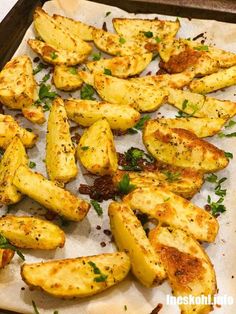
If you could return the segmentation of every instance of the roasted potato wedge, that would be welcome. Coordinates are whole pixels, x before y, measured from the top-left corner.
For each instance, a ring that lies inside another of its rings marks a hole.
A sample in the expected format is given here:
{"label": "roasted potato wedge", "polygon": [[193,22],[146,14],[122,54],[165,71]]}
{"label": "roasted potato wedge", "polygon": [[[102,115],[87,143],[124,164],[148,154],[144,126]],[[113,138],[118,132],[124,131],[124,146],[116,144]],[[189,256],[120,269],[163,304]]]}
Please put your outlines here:
{"label": "roasted potato wedge", "polygon": [[68,191],[61,188],[55,183],[46,179],[45,177],[38,173],[32,172],[28,167],[24,166],[20,166],[15,173],[13,183],[17,190],[33,199],[47,208],[53,211],[69,220],[76,221],[80,221],[86,216],[88,211],[90,207],[89,203],[77,197]]}
{"label": "roasted potato wedge", "polygon": [[210,93],[217,90],[231,86],[236,84],[236,66],[232,66],[232,67],[226,69],[222,69],[216,73],[209,75],[199,79],[197,79],[191,82],[189,86],[190,90],[195,93],[205,94]]}
{"label": "roasted potato wedge", "polygon": [[67,114],[65,109],[63,100],[59,97],[54,100],[49,114],[47,131],[46,140],[46,166],[48,175],[50,180],[65,183],[75,178],[78,172],[75,159],[75,148],[72,142],[70,132],[70,128],[69,124],[67,120]]}
{"label": "roasted potato wedge", "polygon": [[143,141],[147,149],[155,158],[161,162],[184,168],[194,168],[194,169],[205,173],[212,172],[225,168],[229,162],[224,153],[224,152],[212,144],[200,139],[192,132],[182,129],[173,129],[163,125],[163,124],[155,122],[155,128],[152,121],[147,121],[143,133]]}
{"label": "roasted potato wedge", "polygon": [[7,238],[10,243],[15,246],[20,248],[33,249],[38,249],[49,250],[63,247],[65,242],[65,235],[63,231],[59,227],[48,221],[43,220],[35,217],[23,216],[19,217],[10,215],[9,216],[0,217],[0,232],[3,236]]}
{"label": "roasted potato wedge", "polygon": [[63,28],[73,36],[78,37],[85,41],[92,41],[93,39],[92,33],[95,28],[95,27],[88,25],[80,21],[76,20],[63,16],[55,14],[53,15],[53,19],[63,30]]}
{"label": "roasted potato wedge", "polygon": [[225,100],[220,100],[184,90],[180,90],[169,88],[168,91],[169,91],[168,98],[167,102],[175,107],[191,116],[201,118],[219,118],[228,119],[236,114],[236,102]]}
{"label": "roasted potato wedge", "polygon": [[118,252],[114,253],[110,253],[93,256],[82,257],[71,259],[57,260],[32,264],[23,264],[21,268],[21,275],[23,280],[31,287],[39,287],[44,291],[56,297],[70,298],[79,297],[81,298],[93,295],[103,291],[123,280],[127,275],[130,269],[130,261],[128,256],[122,252]]}
{"label": "roasted potato wedge", "polygon": [[37,135],[30,131],[19,126],[18,122],[12,117],[13,116],[0,114],[0,147],[6,149],[7,147],[15,136],[17,135],[20,139],[25,147],[29,148],[33,146],[36,142],[37,138]]}
{"label": "roasted potato wedge", "polygon": [[131,128],[137,123],[140,118],[140,113],[136,110],[130,106],[122,106],[115,104],[90,100],[74,99],[70,99],[65,101],[65,108],[67,112],[69,118],[77,123],[82,126],[87,127],[92,125],[93,123],[102,118],[106,118],[112,130],[125,131],[130,128]]}
{"label": "roasted potato wedge", "polygon": [[40,7],[35,9],[34,18],[34,26],[38,35],[42,38],[45,43],[53,46],[58,49],[69,51],[73,51],[79,55],[89,55],[92,50],[91,46],[80,38],[81,37],[76,36],[69,31],[65,26],[61,27],[59,23],[50,16]]}
{"label": "roasted potato wedge", "polygon": [[111,71],[112,75],[113,76],[121,78],[127,78],[127,77],[136,75],[142,72],[148,65],[152,60],[152,53],[148,53],[144,54],[139,54],[128,56],[119,57],[115,57],[110,59],[100,59],[99,61],[89,62],[86,65],[91,72],[97,72],[104,73],[104,69],[109,69]]}
{"label": "roasted potato wedge", "polygon": [[151,112],[157,110],[161,106],[168,94],[167,88],[157,88],[153,85],[140,82],[134,82],[123,79],[118,78],[98,73],[94,75],[94,86],[101,98],[108,102],[124,105],[130,105],[140,112]]}
{"label": "roasted potato wedge", "polygon": [[[193,237],[182,230],[164,227],[160,227],[155,229],[149,233],[149,238],[157,254],[159,255],[167,273],[167,275],[175,296],[187,296],[191,294],[196,297],[203,295],[207,296],[209,295],[213,296],[217,293],[216,288],[216,280],[214,268],[209,258],[200,245]],[[212,310],[212,306],[200,304],[184,304],[180,305],[181,314],[192,314],[194,313],[199,314],[203,313],[207,314]]]}
{"label": "roasted potato wedge", "polygon": [[175,228],[180,228],[193,235],[197,240],[209,242],[214,242],[216,236],[218,232],[219,226],[218,222],[215,217],[205,210],[197,206],[183,198],[175,194],[164,188],[158,187],[154,187],[150,185],[149,187],[136,189],[124,197],[123,200],[133,210],[138,210],[146,214],[152,218],[157,219],[159,223],[165,224]]}
{"label": "roasted potato wedge", "polygon": [[196,135],[200,138],[202,138],[212,136],[218,133],[226,122],[226,120],[222,118],[200,118],[191,117],[187,118],[161,118],[154,120],[153,119],[150,123],[150,128],[152,123],[155,130],[155,122],[156,120],[158,124],[160,123],[170,128],[179,128],[184,129],[190,131]]}
{"label": "roasted potato wedge", "polygon": [[110,219],[110,223],[112,232],[119,250],[124,251],[130,256],[132,272],[143,285],[150,287],[156,284],[160,284],[164,280],[166,275],[163,267],[159,260],[159,256],[155,254],[155,253],[147,238],[144,230],[140,222],[135,215],[128,205],[121,203],[113,202],[109,205],[109,209],[108,211]]}
{"label": "roasted potato wedge", "polygon": [[8,263],[9,264],[12,259],[14,255],[14,251],[13,251],[9,249],[0,249],[0,269],[5,267]]}
{"label": "roasted potato wedge", "polygon": [[53,78],[53,82],[57,89],[65,91],[73,91],[80,88],[82,86],[83,82],[83,81],[79,75],[78,70],[76,67],[69,67],[62,65],[58,65],[54,67]]}
{"label": "roasted potato wedge", "polygon": [[27,165],[28,160],[25,149],[20,139],[16,135],[7,148],[1,160],[0,165],[0,203],[8,205],[16,203],[20,201],[22,196],[20,192],[18,192],[16,188],[13,184],[13,179],[15,172],[20,165]]}
{"label": "roasted potato wedge", "polygon": [[170,38],[175,36],[178,31],[180,27],[180,23],[178,20],[174,21],[161,20],[157,19],[143,19],[131,18],[133,19],[127,18],[113,18],[112,22],[115,29],[118,34],[123,37],[127,38],[140,37],[147,38],[144,33],[150,33],[151,38],[157,38],[162,39],[166,37]]}
{"label": "roasted potato wedge", "polygon": [[94,87],[94,74],[87,71],[79,71],[79,75],[83,82]]}
{"label": "roasted potato wedge", "polygon": [[33,123],[37,123],[41,124],[45,121],[44,114],[41,106],[33,105],[37,98],[37,85],[33,75],[32,63],[29,57],[25,55],[14,58],[8,62],[0,73],[0,101],[6,106],[11,109],[21,109],[24,116]]}
{"label": "roasted potato wedge", "polygon": [[117,170],[118,166],[118,162],[113,137],[108,121],[104,117],[103,119],[98,120],[86,130],[84,132],[79,142],[77,149],[77,155],[81,162],[84,167],[90,172],[99,175],[113,174]]}

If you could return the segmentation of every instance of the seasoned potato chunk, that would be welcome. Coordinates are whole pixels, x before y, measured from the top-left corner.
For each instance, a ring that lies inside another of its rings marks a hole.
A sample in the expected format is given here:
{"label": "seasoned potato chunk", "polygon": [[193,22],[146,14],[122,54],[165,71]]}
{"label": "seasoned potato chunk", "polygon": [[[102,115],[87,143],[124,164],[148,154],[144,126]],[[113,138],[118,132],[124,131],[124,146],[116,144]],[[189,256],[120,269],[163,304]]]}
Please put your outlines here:
{"label": "seasoned potato chunk", "polygon": [[146,236],[145,232],[140,222],[129,207],[129,206],[123,203],[112,202],[109,206],[109,213],[111,228],[114,238],[119,250],[127,252],[130,258],[132,271],[133,273],[141,283],[148,287],[161,283],[165,278],[166,274],[164,269],[160,262],[158,254],[156,255]]}
{"label": "seasoned potato chunk", "polygon": [[15,172],[20,165],[27,165],[28,158],[26,154],[25,149],[20,139],[16,136],[9,145],[6,150],[1,160],[0,165],[0,203],[8,205],[16,203],[20,201],[22,196],[17,190],[13,184],[13,179]]}
{"label": "seasoned potato chunk", "polygon": [[209,213],[205,210],[197,206],[183,198],[175,194],[164,188],[151,186],[149,187],[136,189],[126,196],[124,197],[123,201],[130,206],[131,209],[140,211],[157,220],[161,223],[177,228],[180,228],[193,235],[197,240],[209,242],[213,242],[218,232],[219,225],[216,219]]}
{"label": "seasoned potato chunk", "polygon": [[130,128],[131,128],[137,123],[140,118],[140,113],[136,110],[130,106],[122,106],[115,104],[105,102],[101,102],[90,100],[74,99],[70,99],[65,102],[65,106],[69,119],[74,121],[80,125],[85,127],[90,126],[95,122],[103,117],[106,118],[112,130],[125,131]]}
{"label": "seasoned potato chunk", "polygon": [[87,71],[79,71],[79,75],[83,82],[94,87],[94,74]]}
{"label": "seasoned potato chunk", "polygon": [[8,263],[9,264],[12,259],[14,255],[14,251],[13,251],[9,249],[0,249],[0,269],[5,267]]}
{"label": "seasoned potato chunk", "polygon": [[83,81],[79,75],[78,70],[76,67],[69,67],[62,65],[58,65],[54,67],[53,78],[53,82],[57,89],[65,91],[72,91],[78,89],[82,86],[83,82]]}
{"label": "seasoned potato chunk", "polygon": [[75,148],[72,142],[70,132],[70,128],[69,124],[67,120],[67,116],[63,101],[62,99],[58,97],[54,100],[49,114],[47,131],[46,140],[47,141],[46,148],[46,164],[47,170],[50,180],[65,183],[76,177],[78,171],[75,160]]}
{"label": "seasoned potato chunk", "polygon": [[93,256],[82,257],[71,259],[57,260],[31,264],[23,264],[21,268],[21,275],[23,280],[31,287],[39,287],[44,291],[56,297],[70,298],[77,297],[85,297],[93,295],[103,291],[123,280],[128,274],[130,267],[130,261],[128,256],[122,252],[118,252],[114,253],[110,253]]}
{"label": "seasoned potato chunk", "polygon": [[52,223],[35,217],[21,216],[21,217],[9,215],[0,218],[0,232],[3,236],[7,238],[10,243],[15,246],[20,248],[33,249],[42,249],[46,250],[55,249],[58,247],[63,247],[65,242],[65,235],[63,231],[57,226]]}
{"label": "seasoned potato chunk", "polygon": [[99,175],[112,174],[117,170],[118,164],[117,156],[114,143],[113,136],[108,122],[105,118],[101,118],[103,119],[98,120],[86,130],[84,132],[79,142],[77,149],[77,155],[81,162],[84,167],[90,172]]}
{"label": "seasoned potato chunk", "polygon": [[70,192],[59,187],[53,182],[48,180],[40,174],[32,172],[28,167],[24,166],[20,166],[15,173],[13,183],[20,192],[30,197],[44,206],[69,220],[76,221],[80,221],[86,216],[88,211],[90,207],[89,203],[70,193]]}
{"label": "seasoned potato chunk", "polygon": [[141,73],[148,65],[152,60],[152,53],[147,53],[145,54],[139,54],[128,56],[119,57],[115,57],[110,59],[102,59],[98,61],[90,62],[86,64],[88,68],[91,72],[99,72],[104,73],[104,69],[109,69],[111,71],[112,75],[113,76],[121,78],[125,78]]}
{"label": "seasoned potato chunk", "polygon": [[[160,227],[155,229],[149,233],[149,238],[155,250],[159,255],[167,273],[167,275],[175,296],[185,296],[192,295],[196,297],[203,295],[208,296],[209,294],[213,298],[214,294],[216,294],[216,279],[214,269],[209,258],[200,245],[193,237],[182,230],[164,227]],[[180,304],[181,314],[208,313],[212,310],[212,306],[200,304]]]}
{"label": "seasoned potato chunk", "polygon": [[192,168],[206,173],[209,172],[213,172],[225,168],[228,164],[228,160],[223,151],[216,147],[212,144],[200,139],[192,132],[182,129],[173,129],[156,122],[155,129],[152,123],[148,121],[144,127],[143,138],[144,143],[147,149],[155,158],[161,162],[184,168]]}

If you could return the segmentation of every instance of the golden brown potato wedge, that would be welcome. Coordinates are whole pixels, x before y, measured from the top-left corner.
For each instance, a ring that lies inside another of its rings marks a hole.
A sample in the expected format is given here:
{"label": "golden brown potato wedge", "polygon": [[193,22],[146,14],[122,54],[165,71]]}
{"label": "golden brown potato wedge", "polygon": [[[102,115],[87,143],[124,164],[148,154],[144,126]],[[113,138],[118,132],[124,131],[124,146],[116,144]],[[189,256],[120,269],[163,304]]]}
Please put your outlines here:
{"label": "golden brown potato wedge", "polygon": [[150,124],[150,128],[152,123],[155,130],[155,121],[159,124],[160,123],[170,128],[179,128],[184,129],[190,131],[196,135],[200,138],[202,138],[212,136],[218,133],[226,122],[226,120],[222,118],[200,118],[191,117],[187,118],[161,118],[154,120],[151,120]]}
{"label": "golden brown potato wedge", "polygon": [[69,220],[76,221],[80,221],[86,216],[88,211],[91,205],[85,201],[74,195],[68,191],[61,188],[53,182],[48,180],[43,176],[41,174],[32,172],[28,167],[24,166],[20,166],[15,173],[13,183],[17,190],[33,199],[47,208],[53,211]]}
{"label": "golden brown potato wedge", "polygon": [[160,123],[155,123],[155,128],[152,122],[147,121],[146,125],[144,126],[143,137],[143,141],[147,149],[155,158],[161,162],[184,168],[194,168],[194,169],[205,173],[220,170],[226,167],[229,162],[224,153],[224,152],[212,144],[200,139],[193,133],[183,129],[172,129]]}
{"label": "golden brown potato wedge", "polygon": [[112,75],[113,76],[121,78],[127,78],[127,77],[136,75],[142,72],[148,65],[152,60],[152,53],[147,53],[145,54],[139,54],[128,56],[109,58],[111,59],[101,59],[98,61],[88,62],[86,65],[91,72],[97,72],[104,73],[105,69],[109,69],[111,71]]}
{"label": "golden brown potato wedge", "polygon": [[167,102],[175,107],[180,110],[191,116],[201,118],[219,118],[228,119],[236,114],[236,103],[228,100],[220,100],[184,90],[180,90],[169,88],[169,93]]}
{"label": "golden brown potato wedge", "polygon": [[[203,295],[213,297],[217,293],[216,288],[216,280],[214,268],[209,258],[200,245],[193,237],[182,230],[164,227],[160,227],[155,229],[149,233],[149,238],[157,254],[159,255],[167,273],[167,275],[175,296],[186,296],[191,295],[195,297]],[[184,314],[202,313],[207,314],[213,309],[211,305],[198,304],[184,304],[180,305],[181,313]]]}
{"label": "golden brown potato wedge", "polygon": [[216,236],[218,232],[219,226],[218,221],[210,213],[164,188],[158,187],[153,187],[150,185],[149,187],[136,189],[124,197],[123,201],[130,206],[131,210],[138,210],[157,220],[161,223],[176,228],[180,228],[193,235],[197,240],[209,242],[214,242]]}
{"label": "golden brown potato wedge", "polygon": [[95,28],[95,27],[86,24],[80,21],[76,20],[63,16],[55,14],[53,15],[53,19],[63,30],[63,28],[67,30],[72,36],[78,37],[85,41],[92,41],[93,39],[92,33]]}
{"label": "golden brown potato wedge", "polygon": [[10,215],[9,216],[0,217],[0,232],[3,236],[7,238],[10,243],[15,246],[20,248],[33,249],[38,249],[49,250],[63,247],[65,242],[65,235],[63,231],[59,227],[48,221],[43,220],[35,217],[23,216],[19,217]]}
{"label": "golden brown potato wedge", "polygon": [[6,106],[11,109],[21,109],[24,116],[33,123],[37,123],[41,124],[45,121],[44,114],[41,106],[34,105],[34,102],[38,99],[37,92],[37,85],[33,75],[32,63],[29,57],[25,55],[14,58],[8,62],[0,73],[0,101]]}
{"label": "golden brown potato wedge", "polygon": [[77,148],[77,155],[81,162],[84,167],[90,172],[99,175],[113,174],[117,170],[118,164],[117,156],[114,143],[113,136],[108,122],[105,118],[101,118],[103,119],[98,120],[87,129],[82,135]]}
{"label": "golden brown potato wedge", "polygon": [[86,127],[91,126],[95,122],[103,117],[106,118],[112,130],[125,131],[130,128],[131,128],[137,123],[140,118],[140,113],[136,110],[130,106],[122,106],[115,104],[90,100],[74,99],[70,99],[65,101],[65,108],[67,112],[69,118],[77,123],[82,126]]}
{"label": "golden brown potato wedge", "polygon": [[8,263],[9,264],[12,259],[14,255],[14,251],[13,251],[9,249],[0,249],[0,269],[5,267]]}
{"label": "golden brown potato wedge", "polygon": [[82,257],[71,259],[57,260],[32,264],[23,264],[21,268],[21,275],[23,280],[31,287],[39,287],[44,291],[56,297],[71,298],[92,296],[109,288],[123,280],[127,275],[130,269],[130,261],[128,256],[122,252],[118,252],[114,253],[109,253],[93,256]]}
{"label": "golden brown potato wedge", "polygon": [[28,160],[25,149],[20,139],[16,135],[7,148],[1,160],[0,165],[0,203],[8,205],[16,203],[20,201],[22,196],[17,190],[13,184],[13,179],[15,172],[20,165],[27,165]]}
{"label": "golden brown potato wedge", "polygon": [[109,213],[111,229],[117,245],[120,251],[124,251],[130,256],[132,272],[143,285],[150,287],[156,284],[160,284],[164,280],[166,275],[163,267],[160,262],[158,254],[156,255],[146,236],[145,232],[140,222],[135,215],[128,205],[124,204],[125,203],[112,202],[109,206],[108,214]]}
{"label": "golden brown potato wedge", "polygon": [[15,136],[17,135],[20,139],[25,147],[29,148],[33,146],[36,142],[37,138],[37,135],[31,131],[28,131],[28,130],[21,127],[19,125],[17,122],[12,116],[0,114],[0,147],[6,149],[7,147]]}
{"label": "golden brown potato wedge", "polygon": [[48,175],[50,180],[65,183],[71,180],[76,177],[78,171],[75,159],[75,148],[72,142],[70,132],[70,127],[68,122],[67,115],[64,105],[64,101],[59,97],[54,100],[49,114],[47,131],[46,140],[46,166]]}
{"label": "golden brown potato wedge", "polygon": [[62,65],[57,65],[54,67],[53,78],[53,82],[57,89],[65,91],[73,91],[80,88],[82,86],[83,82],[83,81],[79,75],[78,70],[76,67],[69,67]]}
{"label": "golden brown potato wedge", "polygon": [[83,82],[94,87],[94,74],[87,71],[79,71],[79,75]]}
{"label": "golden brown potato wedge", "polygon": [[101,98],[108,102],[124,105],[130,105],[140,112],[151,112],[157,110],[161,106],[168,94],[166,87],[161,88],[157,88],[151,84],[146,84],[142,82],[134,82],[98,73],[94,75],[94,86]]}
{"label": "golden brown potato wedge", "polygon": [[210,93],[217,90],[231,86],[236,84],[236,66],[232,66],[232,67],[226,69],[222,69],[216,73],[212,74],[196,80],[192,81],[189,87],[192,92],[196,93],[205,94]]}

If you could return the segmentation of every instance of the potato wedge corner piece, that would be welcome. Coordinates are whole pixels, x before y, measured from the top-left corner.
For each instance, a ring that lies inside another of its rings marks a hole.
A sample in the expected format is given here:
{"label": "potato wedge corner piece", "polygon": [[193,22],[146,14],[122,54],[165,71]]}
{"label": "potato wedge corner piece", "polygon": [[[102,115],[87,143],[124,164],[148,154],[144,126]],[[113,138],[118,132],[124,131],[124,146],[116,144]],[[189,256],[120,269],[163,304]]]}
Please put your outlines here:
{"label": "potato wedge corner piece", "polygon": [[121,106],[118,104],[114,104],[105,102],[101,102],[90,100],[74,99],[70,99],[65,101],[65,108],[67,112],[69,118],[77,123],[82,126],[86,127],[90,126],[98,120],[102,118],[106,118],[111,128],[118,131],[125,131],[133,127],[137,123],[140,118],[140,113],[136,110],[130,106]]}
{"label": "potato wedge corner piece", "polygon": [[20,201],[22,197],[21,193],[19,192],[13,184],[13,180],[15,172],[20,165],[27,165],[28,160],[25,149],[20,139],[16,136],[9,145],[6,150],[1,160],[0,165],[0,203],[7,205],[16,203]]}
{"label": "potato wedge corner piece", "polygon": [[127,275],[130,269],[130,261],[128,256],[122,252],[118,252],[114,253],[109,253],[93,256],[81,257],[72,259],[56,260],[42,263],[28,264],[23,264],[21,268],[21,275],[23,280],[31,287],[39,287],[44,291],[56,297],[70,298],[79,297],[79,298],[91,296],[103,291],[113,286],[123,280]]}
{"label": "potato wedge corner piece", "polygon": [[132,210],[138,210],[157,220],[161,223],[176,228],[180,228],[193,235],[196,239],[200,241],[213,242],[215,239],[218,232],[219,226],[217,219],[210,214],[210,213],[179,196],[171,192],[164,188],[158,187],[153,187],[149,187],[136,189],[123,198],[124,202],[129,205]]}
{"label": "potato wedge corner piece", "polygon": [[96,122],[86,130],[84,132],[80,139],[77,149],[77,155],[81,162],[84,167],[90,172],[99,175],[113,174],[117,170],[118,166],[118,161],[112,133],[108,122],[104,117]]}
{"label": "potato wedge corner piece", "polygon": [[164,280],[166,276],[164,268],[160,262],[159,257],[154,251],[147,238],[144,230],[140,222],[129,207],[129,206],[123,203],[112,202],[109,206],[108,214],[109,214],[112,233],[115,239],[115,241],[120,251],[124,251],[130,256],[132,272],[143,285],[150,287],[156,284],[160,284]]}
{"label": "potato wedge corner piece", "polygon": [[8,215],[0,218],[0,234],[6,237],[11,244],[15,246],[20,248],[33,249],[37,249],[50,250],[63,247],[65,242],[65,235],[63,231],[56,225],[48,221],[40,219],[35,217],[23,216],[19,217],[19,216]]}
{"label": "potato wedge corner piece", "polygon": [[68,191],[61,188],[53,182],[48,180],[40,174],[32,172],[28,167],[24,166],[20,166],[15,173],[13,181],[14,186],[23,194],[28,196],[44,206],[69,220],[76,221],[81,221],[87,214],[90,207],[90,204],[87,202],[74,195]]}
{"label": "potato wedge corner piece", "polygon": [[75,159],[75,148],[72,142],[70,132],[70,127],[68,121],[67,114],[65,109],[63,100],[59,97],[54,100],[49,114],[47,131],[46,140],[46,166],[47,170],[50,180],[65,183],[71,180],[76,177],[78,171]]}
{"label": "potato wedge corner piece", "polygon": [[[162,262],[166,270],[169,281],[173,290],[173,294],[177,297],[180,296],[184,297],[190,295],[197,297],[203,295],[213,297],[217,292],[215,272],[211,262],[201,246],[193,237],[182,230],[164,227],[156,228],[149,233],[149,239],[156,252],[160,255]],[[183,304],[179,306],[182,314],[199,313],[208,313],[212,310],[212,306],[200,304]]]}
{"label": "potato wedge corner piece", "polygon": [[200,139],[192,132],[182,129],[172,129],[163,125],[160,123],[156,123],[154,128],[151,122],[148,121],[144,127],[143,136],[143,141],[147,149],[153,157],[161,162],[183,168],[191,168],[205,173],[217,171],[223,169],[227,166],[229,161],[226,157],[224,152],[212,144]]}
{"label": "potato wedge corner piece", "polygon": [[78,89],[82,86],[83,82],[76,67],[70,67],[62,65],[57,65],[54,67],[53,78],[53,82],[56,88],[60,90],[67,91],[73,91]]}
{"label": "potato wedge corner piece", "polygon": [[10,263],[10,262],[14,256],[15,252],[9,249],[0,249],[0,269],[5,267],[6,265]]}

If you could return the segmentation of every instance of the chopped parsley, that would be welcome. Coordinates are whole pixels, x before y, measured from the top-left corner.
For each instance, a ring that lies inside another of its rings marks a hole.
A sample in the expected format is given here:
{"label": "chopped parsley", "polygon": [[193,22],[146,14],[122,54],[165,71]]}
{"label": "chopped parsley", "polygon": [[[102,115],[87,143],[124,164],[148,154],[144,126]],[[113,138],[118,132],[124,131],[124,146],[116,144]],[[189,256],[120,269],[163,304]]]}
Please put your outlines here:
{"label": "chopped parsley", "polygon": [[145,123],[147,121],[151,118],[149,115],[144,115],[137,123],[134,127],[129,129],[129,131],[128,129],[129,133],[133,134],[138,133],[138,130],[142,130]]}
{"label": "chopped parsley", "polygon": [[83,151],[87,151],[89,148],[89,146],[83,146],[81,148]]}
{"label": "chopped parsley", "polygon": [[217,175],[216,175],[213,173],[210,174],[210,175],[206,177],[206,181],[209,182],[213,183],[217,183],[218,178]]}
{"label": "chopped parsley", "polygon": [[222,138],[226,137],[230,137],[228,138],[232,137],[236,137],[236,132],[226,134],[222,132],[219,132],[218,135],[218,137]]}
{"label": "chopped parsley", "polygon": [[50,56],[51,58],[51,59],[55,60],[58,56],[55,51],[53,51]]}
{"label": "chopped parsley", "polygon": [[32,132],[32,129],[31,128],[27,128],[25,129],[29,132]]}
{"label": "chopped parsley", "polygon": [[136,188],[136,186],[130,183],[130,179],[128,174],[124,174],[120,182],[119,181],[117,188],[118,186],[118,191],[122,194],[127,194],[132,191]]}
{"label": "chopped parsley", "polygon": [[188,101],[189,100],[185,99],[182,104],[182,108],[183,110],[186,109],[188,102]]}
{"label": "chopped parsley", "polygon": [[209,51],[209,47],[206,45],[202,45],[200,46],[194,47],[194,50],[203,51]]}
{"label": "chopped parsley", "polygon": [[166,180],[170,182],[179,181],[180,179],[180,173],[178,172],[172,172],[168,170],[165,170],[161,172],[166,176]]}
{"label": "chopped parsley", "polygon": [[4,155],[4,151],[1,147],[0,150],[0,155]]}
{"label": "chopped parsley", "polygon": [[36,304],[32,299],[32,304],[34,311],[35,314],[40,314],[37,308]]}
{"label": "chopped parsley", "polygon": [[50,74],[49,73],[45,75],[42,79],[41,83],[43,83],[47,82],[50,78]]}
{"label": "chopped parsley", "polygon": [[144,36],[148,38],[152,38],[153,36],[153,32],[149,31],[145,32],[143,32]]}
{"label": "chopped parsley", "polygon": [[99,203],[95,200],[91,200],[91,202],[90,202],[96,212],[97,212],[98,216],[102,216],[103,212],[103,210]]}
{"label": "chopped parsley", "polygon": [[101,52],[97,52],[99,53],[95,53],[92,55],[93,61],[99,61],[101,58]]}
{"label": "chopped parsley", "polygon": [[234,120],[230,120],[226,126],[225,127],[225,128],[229,128],[233,127],[236,123]]}
{"label": "chopped parsley", "polygon": [[106,280],[108,276],[102,273],[100,269],[98,268],[94,262],[90,261],[87,263],[92,267],[94,274],[98,275],[100,276],[95,277],[94,280],[96,282],[102,282],[106,281]]}
{"label": "chopped parsley", "polygon": [[211,197],[208,195],[207,201],[209,206],[211,207],[212,214],[213,216],[217,216],[221,213],[225,212],[226,210],[224,203],[223,205],[222,203],[224,199],[222,198],[220,198],[217,202],[213,202],[211,201]]}
{"label": "chopped parsley", "polygon": [[[176,115],[177,118],[184,117],[190,117],[194,116],[194,115],[199,109],[197,105],[198,104],[191,103],[186,99],[185,99],[182,104],[182,110],[178,111],[178,115]],[[186,108],[189,109],[189,108],[193,110],[191,114],[183,112]]]}
{"label": "chopped parsley", "polygon": [[105,68],[104,70],[104,74],[107,75],[112,75],[112,73],[110,69]]}
{"label": "chopped parsley", "polygon": [[154,162],[154,158],[140,149],[139,148],[131,147],[131,148],[127,150],[128,151],[124,153],[125,157],[126,165],[123,165],[122,168],[123,170],[130,171],[140,171],[142,170],[142,166],[140,166],[139,161],[140,161],[145,164],[149,164]]}
{"label": "chopped parsley", "polygon": [[233,154],[230,152],[224,152],[226,158],[231,159],[233,159]]}
{"label": "chopped parsley", "polygon": [[33,75],[37,74],[38,73],[43,69],[47,68],[48,66],[43,63],[40,62],[34,70],[33,68]]}
{"label": "chopped parsley", "polygon": [[30,161],[29,164],[29,168],[31,168],[31,169],[36,167],[36,163],[32,161]]}
{"label": "chopped parsley", "polygon": [[121,37],[119,39],[120,44],[124,44],[126,42],[125,38]]}
{"label": "chopped parsley", "polygon": [[127,305],[124,305],[124,310],[127,311]]}
{"label": "chopped parsley", "polygon": [[52,92],[50,91],[51,87],[50,85],[47,85],[43,83],[43,84],[40,85],[39,94],[39,100],[42,101],[46,99],[44,98],[47,98],[52,100],[58,95],[54,92]]}
{"label": "chopped parsley", "polygon": [[9,249],[16,252],[19,257],[24,261],[25,259],[24,255],[22,254],[20,250],[18,250],[15,246],[11,245],[7,238],[5,238],[1,233],[0,236],[0,248],[3,249]]}
{"label": "chopped parsley", "polygon": [[109,16],[111,14],[110,10],[109,12],[106,12],[105,17]]}
{"label": "chopped parsley", "polygon": [[93,96],[95,92],[92,86],[88,84],[86,84],[82,87],[81,92],[81,99],[94,100],[95,98]]}
{"label": "chopped parsley", "polygon": [[158,43],[162,42],[160,41],[162,40],[158,37],[155,37],[155,41]]}
{"label": "chopped parsley", "polygon": [[74,75],[77,75],[78,72],[76,67],[70,67],[69,70],[70,73]]}

